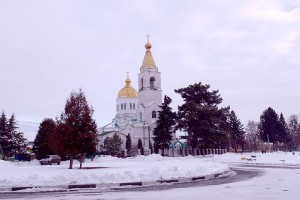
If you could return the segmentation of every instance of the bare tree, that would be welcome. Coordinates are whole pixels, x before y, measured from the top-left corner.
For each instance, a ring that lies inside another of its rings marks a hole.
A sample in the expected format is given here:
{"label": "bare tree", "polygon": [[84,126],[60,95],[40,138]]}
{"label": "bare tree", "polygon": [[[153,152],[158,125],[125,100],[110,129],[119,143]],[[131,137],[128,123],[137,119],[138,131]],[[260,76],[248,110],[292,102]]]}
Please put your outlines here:
{"label": "bare tree", "polygon": [[288,127],[292,138],[290,146],[291,145],[294,149],[298,149],[298,148],[300,145],[300,129],[299,116],[297,115],[291,115],[288,120]]}
{"label": "bare tree", "polygon": [[246,136],[246,142],[248,143],[250,151],[257,151],[258,145],[260,141],[259,133],[258,122],[250,121],[248,121],[248,123],[245,129],[246,131],[245,138]]}

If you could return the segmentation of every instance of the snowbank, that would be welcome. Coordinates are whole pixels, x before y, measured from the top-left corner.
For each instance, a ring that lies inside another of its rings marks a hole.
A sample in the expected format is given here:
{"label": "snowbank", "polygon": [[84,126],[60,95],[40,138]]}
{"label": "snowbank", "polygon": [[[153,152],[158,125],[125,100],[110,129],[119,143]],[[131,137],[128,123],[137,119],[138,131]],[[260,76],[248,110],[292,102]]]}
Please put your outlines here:
{"label": "snowbank", "polygon": [[148,156],[141,156],[134,158],[123,159],[109,156],[105,157],[98,157],[93,161],[87,160],[82,166],[96,169],[78,169],[79,164],[76,160],[74,163],[74,169],[68,169],[68,161],[61,162],[61,165],[41,166],[38,161],[26,162],[20,162],[12,163],[4,161],[0,161],[0,188],[4,188],[16,186],[51,186],[71,184],[92,184],[129,182],[140,181],[152,181],[194,177],[211,175],[209,174],[221,173],[229,170],[228,165],[213,161],[212,158],[192,157],[194,156],[170,158],[155,154]]}

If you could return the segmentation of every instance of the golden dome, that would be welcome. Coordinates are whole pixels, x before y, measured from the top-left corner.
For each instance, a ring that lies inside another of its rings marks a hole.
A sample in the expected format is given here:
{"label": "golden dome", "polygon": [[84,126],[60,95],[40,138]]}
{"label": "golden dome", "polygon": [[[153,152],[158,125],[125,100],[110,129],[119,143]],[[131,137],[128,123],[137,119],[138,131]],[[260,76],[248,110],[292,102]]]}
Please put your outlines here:
{"label": "golden dome", "polygon": [[122,97],[137,98],[137,91],[130,85],[131,81],[129,77],[128,78],[128,74],[127,77],[125,81],[126,85],[121,89],[120,90],[118,93],[118,98]]}

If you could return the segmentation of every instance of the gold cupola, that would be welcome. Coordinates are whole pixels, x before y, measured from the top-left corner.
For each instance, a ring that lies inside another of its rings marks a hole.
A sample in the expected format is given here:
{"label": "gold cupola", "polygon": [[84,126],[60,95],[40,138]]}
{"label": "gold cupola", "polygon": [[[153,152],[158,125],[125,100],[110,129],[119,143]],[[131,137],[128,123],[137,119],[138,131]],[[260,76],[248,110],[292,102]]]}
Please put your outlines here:
{"label": "gold cupola", "polygon": [[137,92],[131,85],[131,81],[127,72],[127,77],[125,81],[125,85],[126,84],[123,88],[119,90],[118,94],[118,98],[122,97],[137,98],[138,96],[137,97]]}
{"label": "gold cupola", "polygon": [[146,68],[157,70],[157,67],[154,61],[152,54],[150,50],[152,47],[151,43],[149,41],[149,37],[151,36],[147,35],[148,39],[147,38],[147,43],[145,45],[146,51],[142,65],[140,69],[141,71],[145,69]]}

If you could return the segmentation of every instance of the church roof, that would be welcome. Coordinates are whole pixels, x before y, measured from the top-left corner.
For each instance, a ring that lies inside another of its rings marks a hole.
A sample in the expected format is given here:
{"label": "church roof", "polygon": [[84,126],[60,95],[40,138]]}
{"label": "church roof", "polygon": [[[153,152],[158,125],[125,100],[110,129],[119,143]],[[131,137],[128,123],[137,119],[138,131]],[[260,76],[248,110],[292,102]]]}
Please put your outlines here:
{"label": "church roof", "polygon": [[150,50],[152,46],[150,42],[149,43],[149,38],[148,36],[148,40],[146,44],[145,45],[146,51],[142,65],[140,69],[141,71],[145,69],[145,68],[149,68],[152,69],[157,70],[157,67],[154,61],[152,54]]}
{"label": "church roof", "polygon": [[131,85],[131,83],[130,85],[131,81],[129,77],[128,78],[128,74],[127,77],[125,81],[126,85],[122,88],[119,90],[118,94],[118,98],[123,97],[136,98],[138,97],[137,92]]}

